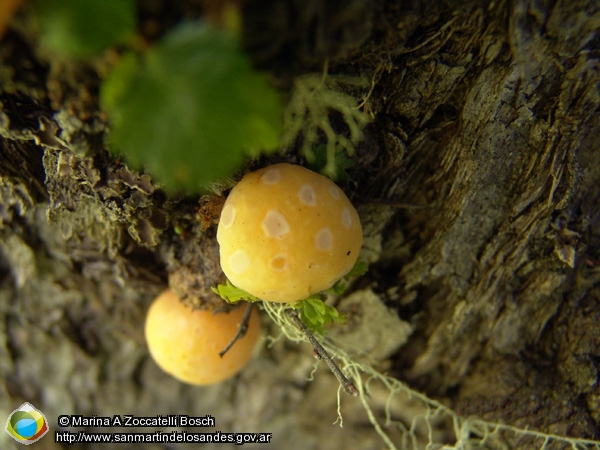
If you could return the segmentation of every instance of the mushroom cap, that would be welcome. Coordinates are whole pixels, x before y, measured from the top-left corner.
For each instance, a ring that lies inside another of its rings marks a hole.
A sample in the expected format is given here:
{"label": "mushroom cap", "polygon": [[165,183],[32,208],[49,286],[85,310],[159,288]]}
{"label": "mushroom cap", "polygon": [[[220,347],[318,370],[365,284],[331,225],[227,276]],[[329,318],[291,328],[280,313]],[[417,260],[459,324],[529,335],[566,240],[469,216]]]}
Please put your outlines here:
{"label": "mushroom cap", "polygon": [[245,308],[241,307],[228,313],[215,314],[207,310],[193,310],[183,305],[173,290],[167,289],[155,300],[148,311],[145,324],[145,335],[150,353],[157,364],[166,372],[184,382],[197,385],[204,385],[217,383],[232,377],[244,367],[251,357],[255,346],[260,336],[261,325],[258,313],[254,307],[246,335],[235,343],[222,358],[218,355],[234,337],[243,318]]}
{"label": "mushroom cap", "polygon": [[247,174],[232,190],[224,205],[216,237],[220,246],[220,261],[224,273],[234,285],[263,300],[277,302],[291,302],[300,300],[330,287],[350,270],[356,262],[362,243],[362,229],[358,213],[341,189],[328,178],[297,165],[281,163]]}

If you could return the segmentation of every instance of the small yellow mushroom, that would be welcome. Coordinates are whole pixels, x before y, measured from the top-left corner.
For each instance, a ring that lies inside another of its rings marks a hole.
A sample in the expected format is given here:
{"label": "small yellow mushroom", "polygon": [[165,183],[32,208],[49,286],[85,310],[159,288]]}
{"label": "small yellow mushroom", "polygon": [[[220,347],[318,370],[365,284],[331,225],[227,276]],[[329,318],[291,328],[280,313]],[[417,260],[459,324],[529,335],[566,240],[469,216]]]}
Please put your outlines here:
{"label": "small yellow mushroom", "polygon": [[215,314],[207,310],[193,310],[182,304],[176,294],[170,289],[162,293],[153,303],[148,312],[145,325],[145,335],[150,353],[155,361],[163,370],[179,380],[192,384],[203,385],[218,383],[233,376],[241,370],[249,360],[260,335],[261,326],[256,307],[252,312],[246,335],[239,340],[221,358],[220,354],[236,334],[240,323],[244,315],[244,307],[228,312]]}
{"label": "small yellow mushroom", "polygon": [[362,243],[362,229],[359,217],[354,207],[340,188],[327,178],[300,166],[283,163],[267,167],[248,174],[234,187],[224,205],[217,233],[220,250],[221,265],[225,274],[234,285],[263,300],[277,302],[292,302],[329,288],[355,265]]}

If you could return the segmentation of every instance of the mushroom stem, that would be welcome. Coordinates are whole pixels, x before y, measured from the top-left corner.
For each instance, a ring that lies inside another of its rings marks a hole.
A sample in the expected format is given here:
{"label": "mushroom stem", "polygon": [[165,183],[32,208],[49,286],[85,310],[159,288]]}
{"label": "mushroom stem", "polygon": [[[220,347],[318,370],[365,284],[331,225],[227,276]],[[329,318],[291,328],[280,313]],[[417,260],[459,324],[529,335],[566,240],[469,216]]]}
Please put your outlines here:
{"label": "mushroom stem", "polygon": [[345,376],[329,354],[302,321],[296,311],[292,309],[288,309],[286,310],[294,322],[304,334],[313,347],[313,352],[318,359],[323,359],[338,380],[341,386],[343,387],[347,394],[354,396],[359,396],[359,392],[355,385]]}
{"label": "mushroom stem", "polygon": [[247,303],[245,311],[241,321],[238,327],[238,331],[233,338],[228,344],[218,355],[222,358],[227,353],[238,340],[244,337],[248,329],[250,319],[253,306],[253,303]]}

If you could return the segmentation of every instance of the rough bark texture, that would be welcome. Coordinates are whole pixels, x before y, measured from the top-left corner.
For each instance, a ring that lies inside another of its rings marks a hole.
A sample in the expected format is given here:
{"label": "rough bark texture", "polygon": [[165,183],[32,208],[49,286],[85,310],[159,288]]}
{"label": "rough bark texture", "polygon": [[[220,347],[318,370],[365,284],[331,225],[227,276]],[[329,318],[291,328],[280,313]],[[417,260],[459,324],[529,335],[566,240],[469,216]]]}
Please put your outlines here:
{"label": "rough bark texture", "polygon": [[[349,324],[337,336],[372,355],[374,365],[458,412],[518,427],[586,439],[600,439],[600,6],[588,1],[442,2],[252,0],[245,5],[246,47],[258,65],[272,73],[285,87],[295,75],[321,71],[327,60],[330,76],[348,75],[366,80],[365,86],[347,85],[373,120],[357,150],[345,189],[359,207],[366,234],[364,255],[372,262],[369,272],[355,284],[352,299],[339,307],[349,313]],[[357,399],[342,398],[343,429],[332,425],[336,418],[336,381],[323,367],[307,382],[313,363],[310,347],[282,341],[261,348],[253,362],[236,379],[214,387],[199,388],[182,385],[161,372],[149,358],[143,339],[143,316],[151,299],[171,282],[183,295],[200,296],[221,279],[213,227],[204,233],[196,217],[197,198],[170,198],[157,189],[150,176],[138,174],[110,155],[102,143],[108,119],[97,108],[101,64],[63,63],[46,59],[28,25],[28,9],[18,15],[0,43],[0,413],[2,419],[26,400],[45,412],[54,432],[58,414],[153,416],[159,414],[214,415],[219,431],[273,432],[273,443],[259,448],[383,448]],[[194,2],[155,2],[142,7],[141,17],[161,33],[186,14],[196,15]],[[373,388],[370,398],[375,413],[383,417],[387,392]],[[394,418],[411,426],[410,402],[392,407]],[[529,448],[531,441],[506,439],[508,448]],[[36,444],[41,448],[63,448],[49,436]],[[441,444],[455,442],[441,423]],[[2,432],[1,448],[16,445]],[[279,334],[265,316],[269,335]],[[361,310],[361,302],[374,304],[372,311]],[[299,161],[293,151],[282,158]],[[393,330],[380,333],[387,320]],[[143,444],[144,449],[172,447]]]}

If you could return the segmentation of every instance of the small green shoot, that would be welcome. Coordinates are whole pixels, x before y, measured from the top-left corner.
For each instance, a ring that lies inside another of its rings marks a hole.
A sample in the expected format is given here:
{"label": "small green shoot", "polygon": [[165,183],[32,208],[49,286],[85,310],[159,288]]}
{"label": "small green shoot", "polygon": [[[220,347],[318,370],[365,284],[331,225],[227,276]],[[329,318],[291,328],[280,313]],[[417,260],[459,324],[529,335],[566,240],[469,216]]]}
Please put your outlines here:
{"label": "small green shoot", "polygon": [[[303,323],[313,332],[324,334],[325,331],[324,326],[334,323],[344,323],[345,319],[344,315],[340,314],[333,306],[326,305],[321,299],[318,293],[305,299],[291,304],[292,308],[298,311],[300,317]],[[260,299],[233,285],[228,279],[225,285],[220,284],[210,289],[228,303],[236,303],[240,301],[256,302]]]}
{"label": "small green shoot", "polygon": [[259,299],[243,290],[236,287],[227,279],[225,285],[219,284],[215,287],[211,288],[214,293],[218,295],[224,300],[229,303],[236,303],[240,301],[244,301],[253,302],[259,301]]}
{"label": "small green shoot", "polygon": [[318,294],[308,297],[309,298],[291,304],[292,308],[298,311],[300,318],[310,331],[314,333],[318,333],[322,335],[325,333],[325,326],[335,323],[341,324],[345,323],[345,315],[340,313],[332,306],[325,304]]}
{"label": "small green shoot", "polygon": [[[348,281],[352,278],[363,275],[368,269],[368,263],[359,260],[347,274],[330,288],[321,293],[312,295],[305,299],[290,304],[291,308],[295,309],[298,313],[303,323],[308,327],[311,332],[318,333],[322,335],[325,333],[325,326],[335,323],[345,323],[345,316],[341,314],[332,306],[325,304],[322,299],[326,294],[339,295],[344,293],[348,285]],[[256,302],[261,300],[260,299],[235,286],[228,280],[226,280],[226,285],[220,284],[210,289],[228,303],[236,303],[240,301]]]}
{"label": "small green shoot", "polygon": [[345,315],[341,314],[332,306],[326,305],[322,299],[323,294],[329,294],[338,296],[344,293],[348,285],[348,281],[352,278],[363,275],[368,269],[368,264],[364,261],[357,261],[351,270],[341,279],[330,288],[319,294],[312,295],[306,299],[291,304],[292,308],[298,310],[300,318],[310,331],[323,335],[325,331],[325,326],[335,323],[343,324],[345,321]]}
{"label": "small green shoot", "polygon": [[364,275],[368,270],[369,267],[367,262],[366,261],[358,260],[353,267],[343,278],[344,280],[348,280],[352,278]]}
{"label": "small green shoot", "polygon": [[218,284],[217,287],[211,288],[213,292],[224,300],[229,303],[235,303],[243,301],[248,302],[256,302],[260,300],[253,295],[248,293],[242,289],[235,287],[229,280],[225,280],[225,284]]}
{"label": "small green shoot", "polygon": [[325,291],[326,293],[338,296],[344,293],[348,285],[348,281],[353,278],[360,276],[366,273],[368,269],[368,263],[364,261],[358,260],[355,264],[351,270],[341,279],[336,282],[333,286]]}

